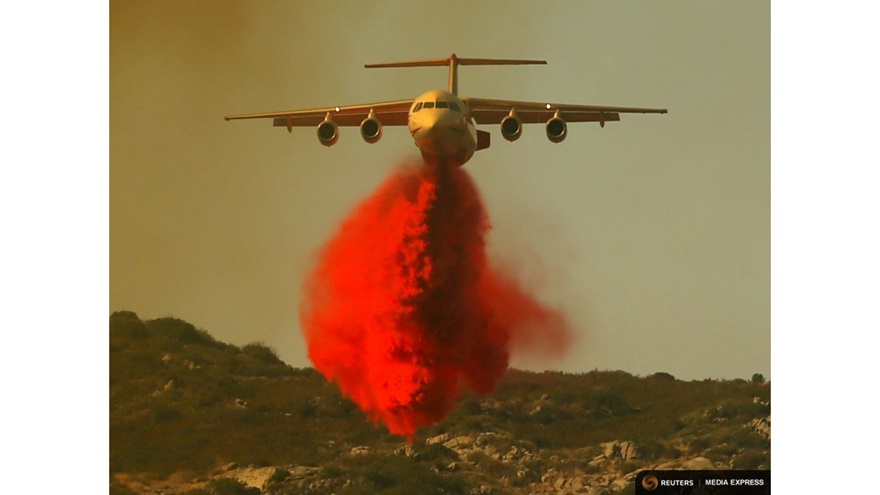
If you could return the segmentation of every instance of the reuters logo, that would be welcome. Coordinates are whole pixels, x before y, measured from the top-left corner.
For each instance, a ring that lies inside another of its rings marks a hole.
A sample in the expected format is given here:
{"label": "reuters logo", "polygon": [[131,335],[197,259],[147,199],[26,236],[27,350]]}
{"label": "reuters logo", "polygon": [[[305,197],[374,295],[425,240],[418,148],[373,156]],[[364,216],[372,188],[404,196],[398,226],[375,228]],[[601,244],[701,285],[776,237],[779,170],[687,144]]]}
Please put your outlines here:
{"label": "reuters logo", "polygon": [[652,474],[649,474],[641,480],[641,484],[644,489],[648,491],[652,491],[656,489],[659,485],[657,477]]}

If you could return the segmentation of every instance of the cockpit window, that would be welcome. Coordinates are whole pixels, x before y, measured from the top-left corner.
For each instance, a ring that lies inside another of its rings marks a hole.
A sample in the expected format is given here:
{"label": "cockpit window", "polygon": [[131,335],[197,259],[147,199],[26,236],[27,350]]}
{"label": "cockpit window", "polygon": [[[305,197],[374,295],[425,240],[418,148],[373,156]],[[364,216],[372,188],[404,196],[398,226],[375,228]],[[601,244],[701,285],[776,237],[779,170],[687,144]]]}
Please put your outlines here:
{"label": "cockpit window", "polygon": [[425,101],[423,102],[417,102],[413,108],[412,112],[414,113],[418,112],[423,109],[438,108],[448,108],[456,112],[460,112],[461,110],[458,104],[454,102],[448,101]]}

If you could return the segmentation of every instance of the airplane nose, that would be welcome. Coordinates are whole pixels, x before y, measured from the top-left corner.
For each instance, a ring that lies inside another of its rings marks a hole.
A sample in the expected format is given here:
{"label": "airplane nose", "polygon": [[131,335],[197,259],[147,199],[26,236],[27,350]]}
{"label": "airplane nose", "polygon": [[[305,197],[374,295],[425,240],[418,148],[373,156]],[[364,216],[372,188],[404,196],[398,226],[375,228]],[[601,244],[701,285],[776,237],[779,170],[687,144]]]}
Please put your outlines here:
{"label": "airplane nose", "polygon": [[420,129],[420,134],[426,137],[434,134],[435,129],[437,125],[437,121],[430,121],[423,123]]}
{"label": "airplane nose", "polygon": [[456,130],[462,126],[464,119],[450,112],[444,112],[435,118],[423,120],[418,131],[419,136],[425,138],[431,138],[451,130]]}

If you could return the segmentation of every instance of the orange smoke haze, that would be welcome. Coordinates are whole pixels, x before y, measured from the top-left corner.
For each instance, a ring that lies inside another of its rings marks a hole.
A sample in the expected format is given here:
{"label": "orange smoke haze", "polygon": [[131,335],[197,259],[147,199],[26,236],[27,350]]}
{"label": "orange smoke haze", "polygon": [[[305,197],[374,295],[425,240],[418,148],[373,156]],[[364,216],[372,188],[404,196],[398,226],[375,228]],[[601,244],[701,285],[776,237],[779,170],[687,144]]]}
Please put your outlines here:
{"label": "orange smoke haze", "polygon": [[392,433],[412,439],[417,429],[441,421],[452,409],[464,386],[485,395],[495,388],[507,368],[512,346],[516,352],[534,349],[552,357],[563,354],[571,336],[564,316],[540,304],[509,278],[489,266],[484,241],[490,224],[477,190],[467,173],[457,167],[438,167],[417,163],[408,163],[396,171],[345,220],[338,234],[325,245],[313,274],[307,280],[301,310],[301,322],[312,364],[329,380],[333,381],[375,422],[383,422]]}

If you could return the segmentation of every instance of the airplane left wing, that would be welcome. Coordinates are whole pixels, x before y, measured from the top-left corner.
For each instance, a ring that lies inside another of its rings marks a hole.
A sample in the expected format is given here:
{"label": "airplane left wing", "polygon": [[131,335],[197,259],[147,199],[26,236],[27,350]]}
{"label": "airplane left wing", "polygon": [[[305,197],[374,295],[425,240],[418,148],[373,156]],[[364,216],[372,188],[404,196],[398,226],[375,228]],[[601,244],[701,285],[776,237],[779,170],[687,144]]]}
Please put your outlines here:
{"label": "airplane left wing", "polygon": [[467,104],[476,123],[481,124],[497,124],[513,110],[516,110],[517,115],[523,123],[544,123],[557,114],[567,122],[598,122],[602,125],[608,121],[620,121],[619,113],[656,113],[663,114],[668,113],[666,109],[606,106],[565,104],[542,102],[531,102],[477,98],[462,98]]}
{"label": "airplane left wing", "polygon": [[384,125],[406,125],[409,110],[414,99],[401,100],[368,104],[332,107],[304,110],[295,110],[276,112],[235,115],[226,116],[225,120],[272,118],[274,127],[287,127],[290,132],[292,127],[309,126],[317,126],[329,115],[333,122],[340,126],[359,126],[372,110],[374,116]]}

